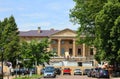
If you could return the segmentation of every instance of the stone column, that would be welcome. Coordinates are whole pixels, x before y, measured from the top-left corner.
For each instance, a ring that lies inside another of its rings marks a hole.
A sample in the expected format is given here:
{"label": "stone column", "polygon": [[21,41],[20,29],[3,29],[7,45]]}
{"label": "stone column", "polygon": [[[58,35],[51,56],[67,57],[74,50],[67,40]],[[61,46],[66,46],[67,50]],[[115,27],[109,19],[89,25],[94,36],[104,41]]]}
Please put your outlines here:
{"label": "stone column", "polygon": [[93,47],[93,55],[97,54],[96,53],[96,49],[97,48]]}
{"label": "stone column", "polygon": [[73,39],[73,57],[75,57],[76,53],[76,48],[75,39]]}
{"label": "stone column", "polygon": [[49,42],[50,42],[48,51],[51,51],[52,49],[51,43],[52,45],[52,39],[49,38]]}
{"label": "stone column", "polygon": [[86,53],[85,48],[85,44],[83,44],[83,57],[85,57],[85,51]]}
{"label": "stone column", "polygon": [[61,39],[58,39],[58,56],[60,56],[61,50]]}

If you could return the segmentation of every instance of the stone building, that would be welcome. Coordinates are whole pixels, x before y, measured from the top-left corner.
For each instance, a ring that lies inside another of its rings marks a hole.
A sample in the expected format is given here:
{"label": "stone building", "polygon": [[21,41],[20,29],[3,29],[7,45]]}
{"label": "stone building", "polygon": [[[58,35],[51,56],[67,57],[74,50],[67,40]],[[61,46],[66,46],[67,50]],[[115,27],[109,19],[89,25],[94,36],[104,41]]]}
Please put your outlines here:
{"label": "stone building", "polygon": [[[77,37],[76,31],[72,30],[67,28],[62,30],[56,30],[52,29],[48,30],[41,30],[39,27],[38,30],[22,31],[20,31],[20,35],[19,35],[21,40],[24,40],[29,41],[33,39],[35,39],[40,40],[44,38],[48,38],[50,42],[51,40],[52,42],[49,46],[48,50],[52,50],[56,52],[56,56],[51,58],[51,62],[56,61],[62,61],[68,59],[69,61],[73,61],[81,63],[89,62],[93,63],[95,61],[93,55],[94,57],[95,51],[94,47],[89,47],[84,44],[79,44],[81,45],[76,44],[76,35]],[[84,38],[84,35],[81,35],[81,38]]]}

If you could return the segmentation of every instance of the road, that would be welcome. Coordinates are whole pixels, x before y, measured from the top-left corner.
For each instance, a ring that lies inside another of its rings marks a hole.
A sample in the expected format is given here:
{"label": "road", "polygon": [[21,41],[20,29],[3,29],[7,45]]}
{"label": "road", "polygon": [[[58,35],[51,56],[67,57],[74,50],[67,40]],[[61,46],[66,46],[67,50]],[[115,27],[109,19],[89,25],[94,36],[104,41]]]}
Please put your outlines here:
{"label": "road", "polygon": [[[96,79],[98,78],[93,78],[85,76],[75,75],[76,76],[72,75],[57,75],[56,78],[40,78],[43,79]],[[102,77],[102,79],[103,79],[103,78]]]}

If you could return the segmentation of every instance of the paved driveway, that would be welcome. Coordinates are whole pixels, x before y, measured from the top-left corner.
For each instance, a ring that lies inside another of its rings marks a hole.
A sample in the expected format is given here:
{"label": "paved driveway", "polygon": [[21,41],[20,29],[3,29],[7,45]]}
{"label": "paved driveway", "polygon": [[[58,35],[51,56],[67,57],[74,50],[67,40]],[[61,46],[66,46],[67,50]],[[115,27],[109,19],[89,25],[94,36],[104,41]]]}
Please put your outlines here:
{"label": "paved driveway", "polygon": [[91,78],[86,76],[74,75],[76,76],[72,75],[59,75],[61,76],[56,76],[56,78],[40,78],[43,79],[97,79],[95,78]]}
{"label": "paved driveway", "polygon": [[118,78],[94,78],[85,76],[75,75],[76,76],[72,75],[57,75],[56,78],[40,78],[43,79],[120,79],[120,77]]}

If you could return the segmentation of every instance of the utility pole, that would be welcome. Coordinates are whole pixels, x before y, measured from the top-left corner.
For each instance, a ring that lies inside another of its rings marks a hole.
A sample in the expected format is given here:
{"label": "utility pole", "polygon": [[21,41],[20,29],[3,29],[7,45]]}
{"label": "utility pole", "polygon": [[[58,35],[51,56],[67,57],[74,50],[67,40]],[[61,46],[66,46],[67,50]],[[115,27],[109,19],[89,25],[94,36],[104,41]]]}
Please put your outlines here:
{"label": "utility pole", "polygon": [[4,60],[3,55],[4,49],[2,47],[1,51],[2,55],[1,57],[2,63],[2,79],[4,79],[4,75],[3,68],[3,64]]}

